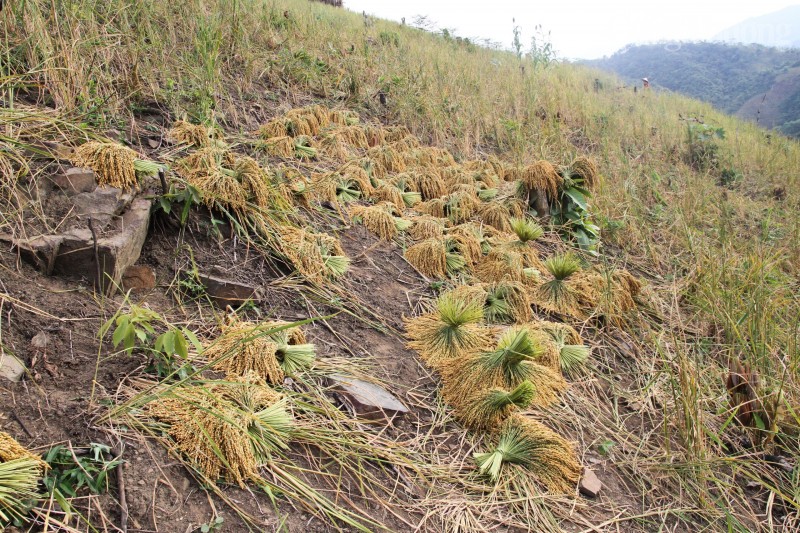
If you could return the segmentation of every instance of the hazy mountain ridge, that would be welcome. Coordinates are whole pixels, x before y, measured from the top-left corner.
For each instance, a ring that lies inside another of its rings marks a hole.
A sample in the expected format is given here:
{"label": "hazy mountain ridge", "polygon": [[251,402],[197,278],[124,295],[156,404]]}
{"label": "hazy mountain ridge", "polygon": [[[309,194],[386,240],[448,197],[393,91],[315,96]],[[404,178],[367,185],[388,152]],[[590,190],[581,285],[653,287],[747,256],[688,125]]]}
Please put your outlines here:
{"label": "hazy mountain ridge", "polygon": [[744,45],[704,42],[672,42],[656,44],[629,46],[609,57],[598,60],[586,61],[588,65],[616,73],[627,80],[637,80],[647,76],[653,85],[688,95],[711,103],[719,109],[746,119],[755,120],[766,127],[777,128],[794,135],[800,130],[794,123],[800,116],[800,50],[772,48],[756,44]]}
{"label": "hazy mountain ridge", "polygon": [[800,5],[795,5],[766,15],[750,18],[740,22],[718,33],[713,37],[713,41],[721,41],[733,43],[756,43],[766,46],[800,48]]}

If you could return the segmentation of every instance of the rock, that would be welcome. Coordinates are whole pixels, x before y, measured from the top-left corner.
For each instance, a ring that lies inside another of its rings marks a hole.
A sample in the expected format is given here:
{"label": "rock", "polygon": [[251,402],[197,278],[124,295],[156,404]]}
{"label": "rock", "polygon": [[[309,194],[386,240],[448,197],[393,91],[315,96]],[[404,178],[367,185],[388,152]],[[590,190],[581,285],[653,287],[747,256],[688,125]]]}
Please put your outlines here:
{"label": "rock", "polygon": [[78,219],[92,219],[97,231],[105,229],[114,217],[121,215],[129,206],[133,199],[133,195],[117,188],[105,186],[98,186],[92,192],[78,194],[72,199]]}
{"label": "rock", "polygon": [[[149,200],[140,198],[132,203],[130,209],[123,214],[119,226],[119,230],[105,237],[99,237],[97,241],[97,251],[95,255],[94,242],[91,232],[88,228],[76,228],[63,234],[55,259],[52,272],[69,277],[82,277],[92,280],[95,286],[107,293],[113,292],[114,288],[119,285],[123,272],[139,258],[148,230],[151,204]],[[99,269],[97,264],[96,257],[99,262]]]}
{"label": "rock", "polygon": [[55,186],[69,196],[81,193],[87,193],[93,191],[97,186],[95,173],[90,169],[75,167],[71,167],[62,174],[57,174],[49,178]]}
{"label": "rock", "polygon": [[61,242],[63,241],[63,236],[59,235],[44,235],[23,241],[14,241],[14,246],[18,251],[22,259],[30,264],[40,271],[48,275],[52,274],[56,258],[58,254]]}
{"label": "rock", "polygon": [[257,287],[243,283],[233,281],[219,276],[203,274],[198,275],[200,281],[204,286],[209,296],[219,304],[223,306],[226,305],[237,306],[255,298],[258,290]]}
{"label": "rock", "polygon": [[122,276],[122,286],[124,290],[149,290],[154,288],[156,284],[156,280],[155,271],[150,267],[146,265],[130,265],[124,272]]}
{"label": "rock", "polygon": [[27,369],[23,363],[13,355],[3,350],[4,351],[0,351],[0,376],[12,382],[18,382],[25,373]]}
{"label": "rock", "polygon": [[594,498],[598,496],[603,486],[602,483],[592,470],[585,467],[579,486],[580,493],[587,497]]}
{"label": "rock", "polygon": [[399,400],[381,386],[344,375],[334,375],[329,378],[332,387],[353,409],[358,416],[373,420],[390,419],[404,414],[409,411]]}
{"label": "rock", "polygon": [[45,331],[41,331],[31,339],[30,344],[31,348],[42,352],[46,351],[48,345],[50,341],[50,337]]}

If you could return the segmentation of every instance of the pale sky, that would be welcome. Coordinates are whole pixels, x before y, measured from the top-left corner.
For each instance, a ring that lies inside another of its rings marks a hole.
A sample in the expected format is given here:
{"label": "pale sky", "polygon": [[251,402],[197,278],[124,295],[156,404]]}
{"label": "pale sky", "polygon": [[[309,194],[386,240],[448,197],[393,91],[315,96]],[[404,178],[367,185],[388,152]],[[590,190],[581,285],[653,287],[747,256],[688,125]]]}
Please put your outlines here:
{"label": "pale sky", "polygon": [[563,0],[496,0],[488,1],[464,0],[460,1],[422,0],[344,0],[345,7],[359,13],[363,11],[379,17],[399,21],[403,16],[410,25],[416,15],[424,15],[436,22],[439,28],[455,29],[456,36],[489,38],[510,48],[512,39],[513,18],[522,31],[523,49],[528,50],[535,26],[540,25],[545,32],[550,31],[550,38],[560,58],[575,59],[590,59],[610,55],[627,44],[651,42],[663,40],[711,40],[715,34],[745,19],[773,12],[797,3],[797,0],[759,0],[755,1],[719,0],[619,0],[615,1]]}

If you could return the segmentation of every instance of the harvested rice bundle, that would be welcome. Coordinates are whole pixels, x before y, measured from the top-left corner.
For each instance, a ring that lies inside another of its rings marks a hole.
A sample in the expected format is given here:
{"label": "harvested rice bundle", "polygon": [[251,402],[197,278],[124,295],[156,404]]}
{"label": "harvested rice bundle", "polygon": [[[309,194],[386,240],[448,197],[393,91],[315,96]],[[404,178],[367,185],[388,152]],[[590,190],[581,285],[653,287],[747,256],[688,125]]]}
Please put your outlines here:
{"label": "harvested rice bundle", "polygon": [[317,148],[316,144],[310,136],[306,135],[300,135],[295,137],[294,142],[294,154],[298,159],[305,160],[311,160],[317,158]]}
{"label": "harvested rice bundle", "polygon": [[257,133],[263,139],[269,139],[283,137],[288,135],[287,122],[285,118],[275,118],[260,127]]}
{"label": "harvested rice bundle", "polygon": [[535,393],[528,397],[528,403],[521,407],[546,407],[557,401],[567,385],[560,373],[536,362],[543,350],[542,346],[534,340],[524,326],[514,326],[505,330],[498,341],[494,350],[468,354],[456,360],[451,360],[441,365],[441,371],[443,381],[442,394],[446,401],[452,405],[459,406],[469,403],[475,392],[482,389],[514,389],[523,382],[528,382],[533,385]]}
{"label": "harvested rice bundle", "polygon": [[197,147],[202,147],[209,146],[214,135],[213,130],[201,124],[195,125],[183,120],[177,120],[167,134],[167,139],[174,143]]}
{"label": "harvested rice bundle", "polygon": [[404,138],[412,135],[409,129],[405,126],[390,126],[383,129],[383,135],[386,143],[392,143]]}
{"label": "harvested rice bundle", "polygon": [[569,178],[578,185],[590,190],[596,188],[600,180],[600,174],[596,164],[593,160],[581,155],[573,161],[569,168]]}
{"label": "harvested rice bundle", "polygon": [[283,328],[270,334],[270,339],[276,344],[276,357],[282,369],[287,376],[293,376],[302,370],[310,368],[315,359],[316,351],[314,344],[307,343],[305,336],[299,326],[291,326],[285,321],[272,321],[265,324],[265,328],[275,329]]}
{"label": "harvested rice bundle", "polygon": [[36,455],[17,442],[12,436],[0,430],[0,464],[18,459],[28,459],[36,462],[43,471],[49,466],[37,455]]}
{"label": "harvested rice bundle", "polygon": [[446,293],[437,299],[435,311],[413,318],[404,319],[407,336],[409,340],[408,347],[418,352],[425,363],[432,368],[436,369],[442,364],[455,358],[460,358],[476,350],[480,350],[490,342],[490,331],[481,324],[483,317],[482,308],[479,301],[459,298],[455,295]]}
{"label": "harvested rice bundle", "polygon": [[428,169],[419,169],[412,172],[408,180],[409,189],[420,193],[423,200],[428,201],[442,197],[446,194],[446,185],[440,174],[436,170]]}
{"label": "harvested rice bundle", "polygon": [[386,143],[385,131],[381,126],[365,125],[363,127],[363,131],[368,143],[368,146],[371,147],[377,146]]}
{"label": "harvested rice bundle", "polygon": [[519,466],[532,475],[551,492],[567,494],[574,492],[583,468],[578,462],[572,445],[550,429],[536,421],[515,413],[506,420],[498,433],[498,445],[489,453],[476,453],[475,458],[480,472],[486,475],[498,485],[504,485],[510,481],[516,473],[514,467]]}
{"label": "harvested rice bundle", "polygon": [[18,521],[23,521],[29,510],[30,503],[39,499],[38,484],[48,466],[45,462],[22,446],[12,437],[6,433],[0,431],[0,527]]}
{"label": "harvested rice bundle", "polygon": [[378,178],[383,178],[388,174],[402,172],[406,170],[406,165],[400,153],[389,145],[383,145],[370,148],[367,152],[367,156],[372,162],[374,166],[374,176]]}
{"label": "harvested rice bundle", "polygon": [[[314,105],[302,109],[301,112],[303,114],[310,114],[314,116],[320,126],[324,127],[331,123],[331,116],[335,113],[330,110],[324,106],[320,105]],[[340,113],[336,112],[337,118],[340,116]]]}
{"label": "harvested rice bundle", "polygon": [[511,215],[509,210],[502,201],[491,201],[480,206],[478,213],[482,222],[502,232],[512,232],[509,220]]}
{"label": "harvested rice bundle", "polygon": [[500,282],[498,283],[478,283],[467,285],[460,285],[451,290],[461,298],[477,298],[483,307],[486,324],[528,323],[532,315],[529,297],[524,284],[513,282]]}
{"label": "harvested rice bundle", "polygon": [[421,144],[419,140],[416,136],[412,135],[407,135],[395,141],[390,142],[389,146],[399,153],[410,153],[417,149]]}
{"label": "harvested rice bundle", "polygon": [[371,199],[379,201],[389,203],[396,209],[403,209],[406,205],[402,191],[396,186],[389,183],[378,180],[378,184],[371,194]]}
{"label": "harvested rice bundle", "polygon": [[483,202],[489,202],[497,198],[499,194],[499,189],[495,188],[489,188],[480,182],[477,182],[476,193],[479,199]]}
{"label": "harvested rice bundle", "polygon": [[319,134],[322,125],[314,114],[305,108],[299,108],[288,111],[285,115],[286,133],[294,137],[301,136],[315,136]]}
{"label": "harvested rice bundle", "polygon": [[521,180],[529,191],[536,191],[545,193],[550,200],[557,198],[559,188],[563,182],[563,178],[559,174],[551,163],[545,160],[541,160],[525,167],[522,172]]}
{"label": "harvested rice bundle", "polygon": [[277,345],[268,333],[271,328],[269,324],[258,324],[242,321],[237,321],[222,327],[222,334],[204,350],[203,356],[210,361],[212,367],[230,374],[239,375],[255,374],[268,383],[279,384],[283,382],[285,375],[277,358]]}
{"label": "harvested rice bundle", "polygon": [[351,111],[331,110],[328,115],[329,123],[338,125],[343,126],[356,125],[360,121],[358,114]]}
{"label": "harvested rice bundle", "polygon": [[340,126],[334,129],[330,130],[330,134],[340,137],[346,144],[354,148],[361,149],[368,149],[370,145],[362,127],[355,125],[351,126]]}
{"label": "harvested rice bundle", "polygon": [[445,226],[445,220],[427,215],[421,215],[412,217],[413,224],[409,231],[410,237],[414,240],[434,239],[443,237]]}
{"label": "harvested rice bundle", "polygon": [[345,161],[349,159],[351,155],[348,145],[342,136],[329,133],[323,135],[320,145],[322,152],[328,157],[340,161]]}
{"label": "harvested rice bundle", "polygon": [[600,302],[600,306],[604,314],[614,320],[618,320],[625,314],[637,308],[635,299],[639,294],[641,290],[641,282],[626,270],[622,269],[614,269],[603,275],[611,289],[602,291]]}
{"label": "harvested rice bundle", "polygon": [[260,145],[269,155],[286,159],[293,157],[295,153],[295,143],[293,138],[289,136],[284,135],[275,137],[268,138]]}
{"label": "harvested rice bundle", "polygon": [[462,189],[449,195],[444,198],[445,202],[445,216],[455,223],[459,223],[467,221],[481,206],[481,202],[475,194],[474,189],[466,190]]}
{"label": "harvested rice bundle", "polygon": [[490,431],[499,429],[505,420],[518,408],[525,408],[536,394],[534,386],[528,382],[523,382],[512,390],[507,390],[503,388],[483,388],[476,390],[472,390],[470,395],[461,403],[453,405],[455,418],[464,426],[474,431]]}
{"label": "harvested rice bundle", "polygon": [[262,208],[269,207],[272,203],[271,198],[272,194],[270,181],[266,173],[253,158],[246,156],[236,158],[233,170],[237,179],[241,184],[249,199],[252,199],[253,203]]}
{"label": "harvested rice bundle", "polygon": [[290,203],[306,207],[310,207],[309,201],[311,180],[296,169],[292,167],[280,166],[275,169],[273,176],[274,191]]}
{"label": "harvested rice bundle", "polygon": [[[541,307],[549,311],[561,314],[578,317],[582,315],[579,305],[578,296],[579,292],[585,289],[586,280],[579,280],[575,284],[573,278],[581,269],[579,259],[571,253],[565,253],[552,256],[545,260],[544,265],[550,278],[539,286],[535,291],[534,302]],[[594,286],[590,281],[589,286]]]}
{"label": "harvested rice bundle", "polygon": [[[265,387],[253,384],[219,382],[209,386],[197,385],[185,385],[172,389],[172,396],[162,396],[145,407],[149,415],[167,425],[167,432],[174,441],[179,451],[188,458],[192,465],[212,482],[222,478],[243,488],[248,480],[260,481],[258,467],[266,462],[272,453],[287,448],[293,425],[292,417],[286,409],[284,400],[275,400],[275,394],[260,394],[255,389]],[[253,391],[243,394],[242,387],[252,387]]]}
{"label": "harvested rice bundle", "polygon": [[438,198],[433,198],[433,199],[421,202],[416,204],[414,209],[420,213],[429,215],[436,218],[446,218],[446,205],[445,200]]}
{"label": "harvested rice bundle", "polygon": [[493,155],[488,158],[487,162],[491,167],[498,179],[502,181],[506,181],[506,165],[495,156]]}
{"label": "harvested rice bundle", "polygon": [[313,282],[322,282],[325,278],[334,279],[340,277],[346,272],[349,265],[349,261],[337,239],[328,235],[288,226],[283,226],[278,231],[280,237],[279,246],[281,254],[288,259],[301,275]]}
{"label": "harvested rice bundle", "polygon": [[247,201],[247,192],[237,178],[235,172],[230,168],[236,165],[232,155],[229,151],[210,146],[197,150],[183,159],[179,160],[176,167],[178,171],[188,182],[199,190],[204,202],[209,206],[219,203],[235,210],[241,210],[245,208]]}
{"label": "harvested rice bundle", "polygon": [[447,231],[448,236],[453,239],[455,251],[461,255],[466,261],[468,265],[473,266],[479,262],[483,256],[483,248],[484,236],[482,230],[471,223],[464,223],[452,228]]}
{"label": "harvested rice bundle", "polygon": [[396,237],[399,231],[396,219],[392,214],[394,206],[387,203],[381,203],[373,206],[365,206],[357,205],[350,208],[350,216],[355,221],[360,221],[366,229],[375,234],[381,239],[389,241]]}
{"label": "harvested rice bundle", "polygon": [[75,166],[90,168],[95,172],[99,185],[108,185],[125,190],[130,190],[137,187],[136,169],[137,153],[133,150],[117,143],[106,143],[94,141],[90,141],[75,149],[71,161]]}
{"label": "harvested rice bundle", "polygon": [[479,262],[475,269],[475,274],[481,281],[490,283],[506,281],[523,282],[528,278],[528,273],[526,273],[522,254],[517,250],[504,247],[498,247],[490,250],[488,254]]}
{"label": "harvested rice bundle", "polygon": [[448,269],[447,260],[447,241],[443,238],[428,238],[406,249],[404,256],[409,263],[421,273],[426,276],[438,278],[444,278],[447,274]]}
{"label": "harvested rice bundle", "polygon": [[445,149],[431,146],[423,146],[415,151],[414,154],[419,165],[430,167],[442,168],[451,167],[456,165],[455,159],[449,151]]}
{"label": "harvested rice bundle", "polygon": [[504,164],[504,181],[509,182],[522,182],[523,176],[523,169],[518,166],[508,164]]}

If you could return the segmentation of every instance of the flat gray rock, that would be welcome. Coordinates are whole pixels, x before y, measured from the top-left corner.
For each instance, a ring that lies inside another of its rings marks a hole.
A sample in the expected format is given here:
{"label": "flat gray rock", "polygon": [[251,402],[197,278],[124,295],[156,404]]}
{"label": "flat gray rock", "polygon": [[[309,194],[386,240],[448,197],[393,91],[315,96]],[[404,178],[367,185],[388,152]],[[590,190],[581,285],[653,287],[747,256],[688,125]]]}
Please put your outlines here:
{"label": "flat gray rock", "polygon": [[329,378],[333,390],[341,396],[353,409],[355,413],[359,416],[373,420],[390,419],[407,413],[408,409],[397,398],[380,386],[376,384],[357,379],[351,376],[337,374]]}
{"label": "flat gray rock", "polygon": [[209,296],[219,304],[223,306],[226,305],[237,306],[242,304],[249,300],[256,298],[258,289],[257,287],[247,284],[231,280],[218,276],[207,274],[198,274],[199,279],[205,288]]}
{"label": "flat gray rock", "polygon": [[7,352],[3,351],[0,355],[0,376],[12,382],[18,382],[26,372],[26,366],[14,356]]}

